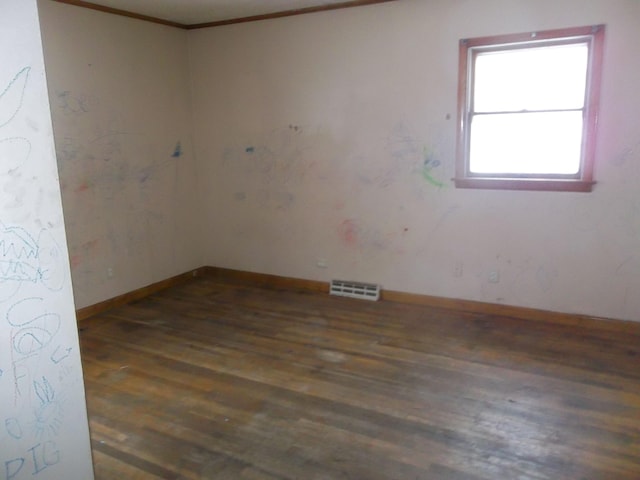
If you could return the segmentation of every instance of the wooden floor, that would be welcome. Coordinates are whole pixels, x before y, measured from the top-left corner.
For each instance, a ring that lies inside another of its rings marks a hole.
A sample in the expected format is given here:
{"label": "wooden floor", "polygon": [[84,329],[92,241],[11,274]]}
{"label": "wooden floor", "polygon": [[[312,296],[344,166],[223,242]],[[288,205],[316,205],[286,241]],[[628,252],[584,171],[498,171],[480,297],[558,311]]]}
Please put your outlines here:
{"label": "wooden floor", "polygon": [[417,306],[339,298],[320,294],[279,291],[230,284],[206,276],[81,322],[81,339],[96,479],[294,479],[411,480],[640,479],[640,328],[595,323],[588,328],[460,313]]}

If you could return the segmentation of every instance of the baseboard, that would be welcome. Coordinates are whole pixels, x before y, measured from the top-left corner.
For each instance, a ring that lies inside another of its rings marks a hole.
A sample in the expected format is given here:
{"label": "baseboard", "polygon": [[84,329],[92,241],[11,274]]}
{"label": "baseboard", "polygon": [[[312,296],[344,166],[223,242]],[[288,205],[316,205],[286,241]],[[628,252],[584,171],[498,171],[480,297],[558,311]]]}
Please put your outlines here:
{"label": "baseboard", "polygon": [[189,279],[202,274],[203,269],[195,269],[184,273],[120,295],[92,305],[76,310],[76,316],[78,321],[84,320],[95,315],[99,314],[116,307],[121,306],[146,297],[152,294],[165,289],[185,282]]}
{"label": "baseboard", "polygon": [[[637,334],[640,324],[635,322],[576,314],[551,311],[517,306],[418,294],[381,289],[381,301],[419,305],[434,308],[453,310],[482,315],[510,317],[533,321],[538,321],[564,325],[591,328],[604,328],[611,330],[632,331]],[[207,275],[269,288],[328,293],[330,286],[328,282],[293,278],[274,275],[220,268],[208,266],[203,268],[203,273]]]}
{"label": "baseboard", "polygon": [[[428,307],[492,316],[512,317],[527,320],[590,328],[604,328],[608,330],[627,331],[637,334],[640,324],[636,322],[559,312],[516,306],[417,294],[383,289],[381,293],[381,301],[420,305]],[[116,307],[143,298],[156,292],[183,282],[196,275],[200,275],[248,284],[267,288],[322,293],[329,293],[330,284],[326,282],[215,267],[207,266],[191,271],[82,309],[77,310],[78,321]]]}
{"label": "baseboard", "polygon": [[222,278],[226,280],[237,281],[263,287],[275,289],[283,289],[297,291],[303,291],[329,293],[329,283],[320,281],[310,280],[267,274],[236,270],[207,266],[202,269],[204,274],[216,278]]}
{"label": "baseboard", "polygon": [[427,307],[458,311],[481,315],[500,317],[509,317],[532,321],[543,322],[569,326],[576,326],[590,328],[603,328],[616,331],[633,331],[636,335],[640,329],[640,323],[629,321],[571,313],[566,313],[518,306],[433,296],[395,291],[381,290],[381,300],[410,304],[422,305]]}

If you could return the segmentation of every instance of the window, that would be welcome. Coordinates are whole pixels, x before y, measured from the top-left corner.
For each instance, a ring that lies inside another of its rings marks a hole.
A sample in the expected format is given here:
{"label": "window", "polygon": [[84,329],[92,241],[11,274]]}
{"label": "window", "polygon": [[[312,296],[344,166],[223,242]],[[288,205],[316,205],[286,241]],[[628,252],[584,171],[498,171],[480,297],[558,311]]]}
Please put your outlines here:
{"label": "window", "polygon": [[458,146],[455,185],[462,188],[521,189],[534,190],[591,191],[593,183],[593,166],[604,25],[550,31],[470,39],[460,41]]}

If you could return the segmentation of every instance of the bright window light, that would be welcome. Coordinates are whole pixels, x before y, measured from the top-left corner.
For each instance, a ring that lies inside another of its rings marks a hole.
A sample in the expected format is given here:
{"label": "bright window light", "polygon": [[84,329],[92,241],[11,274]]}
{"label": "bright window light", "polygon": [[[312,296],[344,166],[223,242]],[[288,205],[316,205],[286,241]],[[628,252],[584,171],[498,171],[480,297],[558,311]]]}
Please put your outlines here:
{"label": "bright window light", "polygon": [[474,112],[480,112],[537,110],[580,109],[584,107],[588,57],[588,44],[518,49],[480,53],[476,56],[474,79]]}
{"label": "bright window light", "polygon": [[602,46],[604,26],[597,26],[554,31],[463,40],[460,48],[461,62],[459,95],[461,128],[458,134],[458,156],[456,186],[468,188],[514,188],[589,191],[592,184],[592,164]]}
{"label": "bright window light", "polygon": [[474,118],[471,131],[469,161],[470,171],[474,173],[497,174],[560,174],[573,175],[579,172],[580,164],[583,120],[581,112],[570,111],[566,112],[542,112],[519,114],[481,115]]}

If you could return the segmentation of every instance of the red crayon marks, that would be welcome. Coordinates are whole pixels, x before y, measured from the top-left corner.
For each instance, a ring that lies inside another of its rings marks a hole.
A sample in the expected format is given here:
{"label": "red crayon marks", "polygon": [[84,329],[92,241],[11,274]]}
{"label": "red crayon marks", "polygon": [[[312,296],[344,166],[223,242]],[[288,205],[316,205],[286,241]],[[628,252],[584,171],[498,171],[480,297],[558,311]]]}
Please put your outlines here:
{"label": "red crayon marks", "polygon": [[89,184],[87,182],[83,182],[82,184],[78,186],[75,190],[76,193],[80,193],[86,191],[90,188]]}
{"label": "red crayon marks", "polygon": [[74,249],[74,252],[70,256],[70,265],[72,270],[77,268],[83,263],[87,260],[94,258],[97,254],[100,247],[100,239],[95,239],[84,243]]}
{"label": "red crayon marks", "polygon": [[100,243],[98,239],[94,239],[83,244],[81,247],[84,251],[88,252],[96,249]]}
{"label": "red crayon marks", "polygon": [[70,265],[72,270],[76,268],[81,264],[83,260],[81,255],[72,255],[70,258]]}
{"label": "red crayon marks", "polygon": [[357,225],[355,220],[351,219],[345,219],[340,225],[338,231],[341,239],[346,245],[351,247],[355,247],[359,246],[359,228]]}

